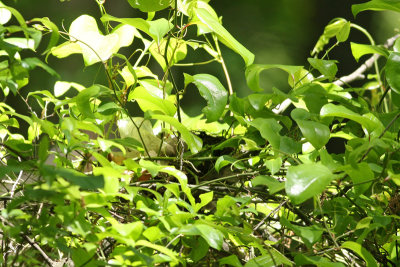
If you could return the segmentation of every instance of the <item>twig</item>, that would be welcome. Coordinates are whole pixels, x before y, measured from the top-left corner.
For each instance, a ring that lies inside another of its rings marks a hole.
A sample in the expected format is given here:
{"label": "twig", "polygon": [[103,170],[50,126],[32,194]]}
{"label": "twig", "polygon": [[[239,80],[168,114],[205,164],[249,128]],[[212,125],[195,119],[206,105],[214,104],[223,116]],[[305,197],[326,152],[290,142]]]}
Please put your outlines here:
{"label": "twig", "polygon": [[271,216],[272,216],[281,209],[282,206],[285,205],[288,200],[286,200],[281,203],[280,203],[278,207],[277,207],[273,210],[262,220],[253,228],[253,232],[257,231],[266,220]]}
{"label": "twig", "polygon": [[[47,255],[35,241],[28,236],[24,234],[21,233],[21,236],[34,248],[41,254],[45,261],[49,266],[54,266],[55,262]],[[12,227],[16,227],[13,224],[6,219],[4,217],[0,216],[0,220],[4,223],[7,224]]]}
{"label": "twig", "polygon": [[[333,84],[340,86],[350,83],[357,80],[364,79],[365,77],[364,73],[374,65],[374,62],[382,55],[376,54],[375,54],[366,61],[357,69],[352,73],[348,75],[342,77],[337,80],[338,81],[333,82]],[[273,109],[272,111],[276,114],[280,114],[286,110],[290,105],[293,102],[289,99],[285,99],[279,106],[279,107]],[[388,48],[392,46],[396,40],[396,39],[400,37],[400,35],[395,35],[387,40],[383,46],[383,47]]]}

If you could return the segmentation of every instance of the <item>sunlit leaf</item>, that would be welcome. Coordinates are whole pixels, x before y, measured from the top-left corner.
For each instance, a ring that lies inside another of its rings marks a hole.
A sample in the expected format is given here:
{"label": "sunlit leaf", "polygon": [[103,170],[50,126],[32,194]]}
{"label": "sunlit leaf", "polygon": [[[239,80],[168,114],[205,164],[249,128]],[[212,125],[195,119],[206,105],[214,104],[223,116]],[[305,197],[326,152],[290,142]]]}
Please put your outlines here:
{"label": "sunlit leaf", "polygon": [[293,166],[289,167],[287,174],[287,178],[285,186],[286,192],[289,197],[294,204],[300,204],[308,199],[313,197],[323,192],[335,177],[329,169],[323,165],[319,163],[308,163],[303,165]]}
{"label": "sunlit leaf", "polygon": [[351,47],[352,53],[357,62],[358,62],[361,57],[368,54],[378,54],[387,57],[389,56],[389,54],[387,50],[381,47],[377,46],[362,44],[351,42]]}

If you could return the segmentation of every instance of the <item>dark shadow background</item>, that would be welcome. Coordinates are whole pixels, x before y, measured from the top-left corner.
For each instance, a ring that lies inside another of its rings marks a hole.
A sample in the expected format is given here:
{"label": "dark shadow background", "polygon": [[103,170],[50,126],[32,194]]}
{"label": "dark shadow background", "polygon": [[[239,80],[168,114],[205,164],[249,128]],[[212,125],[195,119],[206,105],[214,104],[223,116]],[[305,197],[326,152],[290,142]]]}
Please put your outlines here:
{"label": "dark shadow background", "polygon": [[[264,64],[279,64],[302,65],[308,67],[307,60],[314,45],[327,24],[334,18],[342,17],[362,26],[368,29],[378,44],[382,43],[396,32],[395,26],[400,24],[399,15],[391,12],[362,12],[355,19],[351,13],[351,5],[368,1],[330,0],[228,0],[213,0],[209,2],[223,19],[223,25],[235,38],[256,55],[255,63]],[[80,15],[87,14],[99,18],[100,14],[99,9],[95,0],[73,0],[60,2],[59,0],[4,0],[4,4],[17,8],[27,20],[37,17],[49,17],[61,30],[64,25],[67,32],[71,22]],[[105,83],[105,76],[100,64],[84,68],[81,55],[74,55],[64,59],[59,59],[49,56],[48,62],[61,76],[63,81],[73,81],[88,86],[94,83]],[[245,82],[244,71],[244,63],[241,57],[223,46],[223,54],[228,67],[235,92],[240,96],[245,96],[251,93]],[[346,75],[356,69],[358,65],[352,56],[349,41],[332,50],[330,58],[340,61],[338,76]],[[175,69],[175,75],[179,85],[183,83],[182,71],[190,74],[203,73],[209,73],[219,77],[222,83],[227,85],[220,64],[214,63],[206,66]],[[105,4],[108,13],[117,17],[141,17],[145,15],[130,7],[126,0],[107,0]],[[53,90],[55,79],[41,70],[36,70],[31,73],[30,85],[21,89],[25,92],[36,90]],[[286,73],[276,70],[262,72],[261,84],[268,92],[274,86],[284,91],[288,89]],[[192,115],[199,114],[202,107],[205,103],[192,87],[184,98],[183,107],[186,112]],[[352,29],[350,36],[350,41],[368,44],[367,37]],[[25,110],[24,106],[16,103],[17,99],[10,95],[6,101],[21,112]],[[203,61],[205,54],[188,55],[184,62],[197,61]],[[156,63],[150,63],[150,69],[160,71]],[[42,52],[47,44],[46,37],[38,51]],[[123,49],[128,55],[131,50]]]}

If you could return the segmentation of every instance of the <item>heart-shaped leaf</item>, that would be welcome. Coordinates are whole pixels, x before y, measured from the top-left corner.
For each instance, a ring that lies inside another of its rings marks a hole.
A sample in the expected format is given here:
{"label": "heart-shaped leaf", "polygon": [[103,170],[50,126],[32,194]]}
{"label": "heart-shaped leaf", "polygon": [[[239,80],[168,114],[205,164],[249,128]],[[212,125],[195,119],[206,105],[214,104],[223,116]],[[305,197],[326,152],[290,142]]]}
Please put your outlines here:
{"label": "heart-shaped leaf", "polygon": [[86,67],[87,66],[94,64],[98,62],[103,62],[107,60],[123,46],[129,46],[133,41],[134,36],[136,33],[136,29],[128,25],[124,25],[116,28],[114,32],[108,35],[101,34],[98,28],[96,20],[92,17],[88,15],[82,15],[74,20],[71,25],[69,32],[71,41],[62,44],[52,49],[51,51],[54,56],[61,58],[68,56],[75,53],[82,53]]}

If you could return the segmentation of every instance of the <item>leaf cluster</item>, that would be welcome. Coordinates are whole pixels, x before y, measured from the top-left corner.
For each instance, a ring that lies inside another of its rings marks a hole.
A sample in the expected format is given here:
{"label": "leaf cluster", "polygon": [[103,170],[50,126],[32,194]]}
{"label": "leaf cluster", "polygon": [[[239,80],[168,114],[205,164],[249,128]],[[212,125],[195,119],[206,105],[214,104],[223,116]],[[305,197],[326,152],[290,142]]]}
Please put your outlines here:
{"label": "leaf cluster", "polygon": [[[142,0],[128,1],[131,6],[147,14],[147,18],[117,18],[107,13],[102,1],[96,0],[101,12],[100,19],[84,14],[74,20],[66,32],[46,18],[34,18],[27,22],[17,10],[0,2],[0,84],[3,100],[0,104],[0,198],[2,202],[0,219],[1,263],[5,266],[46,265],[55,266],[194,266],[200,265],[243,266],[284,266],[305,265],[328,266],[395,266],[400,264],[398,240],[400,203],[400,148],[399,144],[400,70],[399,42],[396,36],[383,45],[376,45],[370,34],[360,26],[341,18],[331,21],[317,42],[306,66],[254,64],[255,56],[229,33],[207,0]],[[84,85],[63,80],[45,61],[50,56],[61,60],[74,54],[80,55],[85,66],[99,65],[108,82]],[[368,36],[370,44],[351,43],[351,52],[356,60],[372,55],[360,68],[347,76],[337,78],[338,62],[330,57],[331,50],[348,40],[355,29]],[[251,94],[242,98],[236,95],[221,49],[222,44],[242,57],[245,77]],[[53,88],[24,92],[29,87],[29,72],[38,66],[58,79]],[[207,103],[199,117],[188,116],[180,105],[188,90],[197,90]],[[287,88],[260,88],[260,74],[270,69],[278,69],[288,74]],[[366,10],[390,10],[399,12],[399,5],[392,1],[374,0],[353,6],[354,15]],[[224,71],[224,81],[207,73],[190,74],[192,66],[215,63]],[[21,114],[5,102],[10,93],[21,98],[29,111],[29,116]],[[201,52],[209,56],[201,62],[186,62],[186,55]],[[157,62],[162,73],[151,68],[149,62]],[[140,112],[128,109],[133,102],[139,106]],[[26,51],[33,51],[36,57],[24,57]],[[329,148],[339,144],[344,146],[334,152]],[[360,87],[351,86],[355,80],[361,80]],[[168,17],[162,17],[161,10],[169,10]],[[28,123],[28,129],[20,128],[21,122]],[[384,57],[384,64],[378,64],[378,57]],[[176,82],[178,76],[185,81],[181,84]],[[43,40],[47,40],[46,49],[42,48]],[[372,66],[375,73],[366,75]]]}

